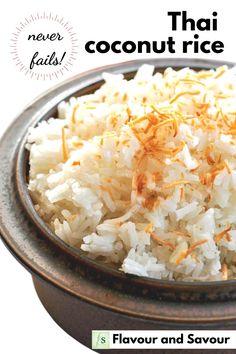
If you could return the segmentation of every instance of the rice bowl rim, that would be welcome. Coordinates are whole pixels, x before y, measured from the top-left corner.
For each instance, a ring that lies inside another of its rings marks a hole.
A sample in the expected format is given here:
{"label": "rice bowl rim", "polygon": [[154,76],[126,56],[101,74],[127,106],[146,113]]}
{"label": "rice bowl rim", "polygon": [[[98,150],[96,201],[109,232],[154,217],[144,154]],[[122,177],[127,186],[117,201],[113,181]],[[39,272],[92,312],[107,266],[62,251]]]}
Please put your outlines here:
{"label": "rice bowl rim", "polygon": [[[235,63],[212,60],[189,59],[149,59],[137,60],[115,64],[88,71],[72,78],[53,88],[41,96],[41,97],[32,103],[36,106],[42,99],[44,103],[40,110],[33,111],[32,117],[24,129],[24,136],[17,147],[15,170],[16,186],[20,201],[29,218],[44,237],[52,243],[58,249],[59,249],[67,255],[77,260],[79,264],[90,268],[90,269],[121,281],[125,281],[133,285],[139,285],[158,289],[163,287],[166,289],[174,288],[176,292],[188,289],[193,292],[200,288],[204,291],[210,288],[221,287],[228,285],[236,285],[236,280],[214,281],[208,281],[204,282],[196,281],[192,282],[186,281],[160,280],[146,277],[139,277],[132,275],[125,274],[117,269],[112,268],[88,257],[83,251],[74,247],[70,246],[53,233],[38,214],[35,209],[28,190],[26,180],[26,167],[28,160],[28,154],[25,149],[28,127],[37,125],[39,121],[49,118],[56,109],[59,102],[79,93],[87,90],[90,91],[93,86],[98,86],[102,80],[101,75],[104,71],[117,74],[122,73],[128,75],[134,73],[140,65],[145,63],[155,65],[155,71],[161,71],[170,66],[176,69],[186,67],[190,67],[197,70],[216,68],[217,66],[226,65],[231,68]],[[14,250],[14,253],[19,253],[19,250]],[[51,99],[47,101],[47,96]]]}

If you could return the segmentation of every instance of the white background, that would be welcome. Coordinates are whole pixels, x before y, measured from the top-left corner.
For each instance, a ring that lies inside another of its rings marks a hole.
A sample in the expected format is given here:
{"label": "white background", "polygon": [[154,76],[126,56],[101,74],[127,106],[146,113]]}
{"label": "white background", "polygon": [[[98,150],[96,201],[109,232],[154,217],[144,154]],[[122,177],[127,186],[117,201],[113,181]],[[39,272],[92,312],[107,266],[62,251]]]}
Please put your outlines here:
{"label": "white background", "polygon": [[[236,42],[235,38],[236,28],[234,1],[211,0],[203,1],[163,0],[165,1],[151,0],[140,1],[130,0],[97,0],[78,0],[74,1],[42,0],[38,1],[26,0],[16,1],[9,0],[1,2],[0,13],[1,52],[0,56],[1,84],[1,101],[0,136],[16,115],[34,98],[48,88],[71,76],[90,68],[121,61],[145,57],[141,54],[87,54],[83,48],[84,43],[89,40],[106,40],[111,42],[115,40],[147,40],[152,41],[159,40],[165,40],[172,35],[179,41],[184,39],[191,40],[193,33],[180,31],[172,33],[170,20],[167,16],[167,11],[180,11],[187,10],[189,16],[196,18],[209,17],[213,11],[218,11],[218,32],[200,32],[200,38],[207,40],[220,40],[224,42],[226,48],[222,54],[194,55],[189,53],[189,57],[221,59],[236,61]],[[59,354],[70,353],[91,353],[92,351],[82,346],[57,326],[43,308],[37,298],[29,275],[17,262],[0,242],[0,353],[7,354],[55,353]],[[71,23],[78,35],[80,48],[77,60],[68,75],[53,81],[34,81],[20,73],[11,59],[9,46],[11,35],[18,23],[30,14],[44,11],[51,12],[63,16]],[[179,52],[170,56],[180,57],[182,53]],[[158,55],[164,57],[171,55],[167,54]],[[154,55],[145,55],[149,58]]]}

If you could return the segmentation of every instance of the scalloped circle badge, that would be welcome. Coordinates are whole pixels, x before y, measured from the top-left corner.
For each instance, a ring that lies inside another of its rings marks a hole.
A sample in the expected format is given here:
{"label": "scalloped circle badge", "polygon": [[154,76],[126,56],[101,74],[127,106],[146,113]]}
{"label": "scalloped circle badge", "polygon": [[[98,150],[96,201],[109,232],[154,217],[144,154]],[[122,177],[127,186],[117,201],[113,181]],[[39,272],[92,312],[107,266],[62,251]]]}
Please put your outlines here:
{"label": "scalloped circle badge", "polygon": [[50,80],[55,79],[69,71],[76,59],[78,52],[78,42],[77,35],[68,21],[62,17],[50,13],[48,14],[44,12],[43,14],[38,13],[24,18],[16,27],[12,35],[10,47],[12,47],[10,51],[12,58],[19,70],[33,79],[42,80]]}

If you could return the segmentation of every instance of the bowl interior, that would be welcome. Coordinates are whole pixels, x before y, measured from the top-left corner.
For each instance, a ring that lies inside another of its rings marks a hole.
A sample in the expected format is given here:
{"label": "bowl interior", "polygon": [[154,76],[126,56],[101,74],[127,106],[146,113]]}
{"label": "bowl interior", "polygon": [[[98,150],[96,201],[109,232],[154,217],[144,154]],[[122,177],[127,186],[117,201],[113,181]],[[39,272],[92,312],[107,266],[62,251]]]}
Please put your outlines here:
{"label": "bowl interior", "polygon": [[[65,253],[68,257],[72,257],[81,267],[82,272],[88,276],[97,280],[108,282],[116,287],[120,282],[129,290],[133,289],[135,292],[144,290],[156,296],[156,290],[164,294],[164,296],[176,298],[176,294],[191,293],[192,295],[196,292],[209,295],[214,298],[211,293],[214,288],[219,299],[219,292],[224,298],[227,292],[226,285],[228,284],[230,288],[236,284],[235,280],[211,282],[190,282],[161,280],[124,274],[111,264],[105,264],[98,260],[94,260],[90,258],[82,251],[67,244],[54,234],[40,217],[35,210],[27,186],[29,167],[29,155],[25,147],[27,136],[27,129],[23,138],[19,145],[16,163],[16,182],[18,195],[23,206],[31,221],[45,238],[45,241],[52,243],[57,251]],[[51,117],[57,117],[57,106],[60,101],[67,100],[72,96],[80,96],[91,93],[98,89],[102,84],[101,73],[105,71],[123,73],[128,80],[133,77],[141,63],[139,61],[132,64],[125,63],[106,69],[101,69],[97,72],[82,75],[78,81],[78,77],[71,81],[72,91],[64,90],[62,85],[60,88],[62,95],[60,99],[50,105],[50,110],[45,107],[38,112],[37,118],[30,124],[35,127],[40,121],[49,119]],[[162,61],[154,60],[155,71],[162,72],[170,65],[175,69],[179,69],[183,67],[188,66],[196,70],[213,68],[225,64],[229,66],[234,66],[230,63],[207,61],[199,61],[195,60],[191,61],[180,60],[176,60],[170,63],[170,60]],[[90,75],[90,80],[86,80],[88,75]],[[74,84],[79,82],[79,88]],[[150,62],[147,59],[143,62]]]}

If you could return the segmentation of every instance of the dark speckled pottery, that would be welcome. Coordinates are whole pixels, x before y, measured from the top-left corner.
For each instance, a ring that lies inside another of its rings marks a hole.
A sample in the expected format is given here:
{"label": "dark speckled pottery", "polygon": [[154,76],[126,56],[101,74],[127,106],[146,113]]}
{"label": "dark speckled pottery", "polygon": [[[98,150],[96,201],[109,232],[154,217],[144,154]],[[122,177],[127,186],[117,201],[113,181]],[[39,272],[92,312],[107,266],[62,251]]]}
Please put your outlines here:
{"label": "dark speckled pottery", "polygon": [[[115,269],[90,259],[82,252],[67,245],[53,234],[35,212],[27,190],[28,155],[24,148],[28,128],[35,125],[40,121],[57,115],[57,104],[63,100],[75,95],[82,95],[92,92],[100,86],[102,82],[101,72],[124,73],[127,78],[131,77],[141,64],[148,63],[155,65],[157,71],[162,71],[169,66],[176,68],[180,68],[188,66],[195,69],[209,69],[225,64],[230,67],[235,64],[216,61],[189,59],[153,59],[149,60],[140,60],[99,68],[75,77],[50,90],[29,105],[12,124],[3,137],[0,144],[0,230],[3,241],[11,252],[30,272],[38,295],[43,304],[54,320],[68,333],[82,343],[91,347],[91,330],[98,329],[141,329],[236,329],[236,280],[200,283],[162,281],[158,280],[126,275]],[[120,352],[112,350],[115,354]],[[135,351],[141,353],[145,351]]]}

